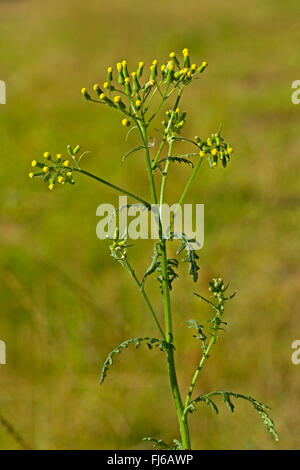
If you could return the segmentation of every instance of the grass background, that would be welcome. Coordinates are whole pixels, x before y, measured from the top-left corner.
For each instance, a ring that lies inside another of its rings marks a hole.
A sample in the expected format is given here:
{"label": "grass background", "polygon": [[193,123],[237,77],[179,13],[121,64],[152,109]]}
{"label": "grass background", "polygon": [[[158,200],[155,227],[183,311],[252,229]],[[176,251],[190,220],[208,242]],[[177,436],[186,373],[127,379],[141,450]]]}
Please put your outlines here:
{"label": "grass background", "polygon": [[[120,166],[120,157],[135,144],[134,132],[127,143],[118,114],[85,102],[80,95],[80,88],[105,80],[106,67],[125,57],[131,67],[139,60],[165,59],[169,51],[189,47],[194,62],[208,60],[209,68],[186,93],[185,109],[190,116],[184,134],[207,136],[223,122],[224,134],[236,150],[227,170],[202,168],[187,201],[205,203],[205,246],[200,255],[200,278],[195,288],[182,267],[182,280],[175,285],[173,302],[177,362],[181,388],[186,389],[199,356],[199,345],[184,324],[190,318],[203,319],[208,312],[190,293],[194,290],[206,295],[208,279],[221,274],[238,293],[227,312],[228,327],[202,374],[197,390],[202,393],[224,388],[252,395],[270,405],[282,440],[276,445],[254,411],[241,402],[233,415],[223,407],[219,416],[203,406],[190,420],[194,449],[299,449],[299,369],[291,363],[291,342],[299,338],[299,191],[300,109],[291,103],[291,82],[299,78],[299,43],[298,0],[258,0],[162,1],[141,2],[136,0],[106,2],[1,0],[0,59],[2,79],[7,83],[7,104],[0,107],[1,164],[0,177],[0,307],[1,313],[0,336],[7,343],[7,365],[0,367],[0,412],[35,449],[144,449],[143,435],[165,439],[178,438],[177,423],[168,384],[164,356],[158,352],[127,350],[117,361],[104,386],[98,384],[102,364],[109,350],[129,337],[157,334],[128,274],[110,259],[107,245],[96,238],[96,207],[103,202],[117,203],[117,194],[79,175],[75,186],[49,192],[45,186],[27,179],[30,161],[46,151],[63,152],[67,143],[79,144],[92,151],[85,168],[147,196],[147,183],[143,159],[137,154]],[[149,263],[152,248],[137,242],[134,256],[137,273],[141,275]],[[168,184],[168,198],[174,199],[191,170],[173,166],[174,184]],[[20,448],[13,437],[0,427],[0,449]],[[160,299],[156,285],[150,280],[148,288],[158,309]]]}

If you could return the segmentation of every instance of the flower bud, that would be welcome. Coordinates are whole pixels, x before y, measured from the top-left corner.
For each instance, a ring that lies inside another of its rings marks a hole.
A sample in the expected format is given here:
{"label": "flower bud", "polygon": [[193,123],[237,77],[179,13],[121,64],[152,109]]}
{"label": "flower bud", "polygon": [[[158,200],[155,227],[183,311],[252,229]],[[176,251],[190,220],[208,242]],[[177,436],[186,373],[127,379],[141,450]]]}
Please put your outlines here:
{"label": "flower bud", "polygon": [[93,89],[98,95],[99,98],[100,94],[102,94],[102,91],[99,84],[97,84],[97,83],[93,85]]}
{"label": "flower bud", "polygon": [[125,127],[129,127],[130,125],[130,121],[128,119],[124,118],[122,121],[122,125]]}
{"label": "flower bud", "polygon": [[144,62],[140,61],[138,66],[137,73],[137,78],[140,78],[142,75],[144,66]]}
{"label": "flower bud", "polygon": [[113,101],[115,105],[119,108],[123,110],[125,108],[125,104],[122,101],[121,96],[117,95],[118,96],[115,96]]}
{"label": "flower bud", "polygon": [[70,162],[68,161],[70,160],[65,160],[63,163],[64,166],[67,167],[68,167]]}
{"label": "flower bud", "polygon": [[48,152],[44,152],[43,156],[44,156],[45,159],[50,159],[51,157],[50,153]]}
{"label": "flower bud", "polygon": [[182,52],[182,53],[184,57],[184,67],[188,68],[190,67],[189,52],[187,48],[184,48]]}
{"label": "flower bud", "polygon": [[124,82],[124,78],[122,70],[122,63],[120,62],[117,63],[118,78],[118,82],[119,84],[123,84]]}
{"label": "flower bud", "polygon": [[155,80],[155,79],[157,75],[157,66],[156,64],[152,64],[150,67],[150,80]]}
{"label": "flower bud", "polygon": [[112,81],[113,77],[113,69],[112,67],[108,67],[107,72],[107,81],[110,82]]}
{"label": "flower bud", "polygon": [[172,52],[169,54],[170,60],[171,58],[179,69],[180,67],[180,65],[175,53],[176,52]]}
{"label": "flower bud", "polygon": [[200,65],[197,69],[197,73],[202,73],[207,66],[208,66],[208,63],[205,61],[203,61],[201,65],[201,67]]}
{"label": "flower bud", "polygon": [[88,93],[86,88],[82,88],[81,91],[81,92],[86,99],[89,100],[90,98],[90,97],[89,93]]}
{"label": "flower bud", "polygon": [[122,70],[123,76],[124,78],[129,77],[128,68],[127,69],[127,64],[126,60],[123,60],[122,63]]}
{"label": "flower bud", "polygon": [[76,155],[79,151],[81,147],[82,146],[78,145],[74,147],[73,150],[73,155]]}
{"label": "flower bud", "polygon": [[169,84],[173,81],[174,75],[174,67],[173,63],[170,62],[167,67],[168,70],[167,75],[167,83]]}
{"label": "flower bud", "polygon": [[136,72],[132,72],[131,75],[132,75],[133,85],[133,91],[138,92],[140,89],[141,88],[139,83],[138,81],[137,74]]}
{"label": "flower bud", "polygon": [[124,81],[124,85],[126,94],[129,96],[131,96],[132,91],[131,89],[130,82],[130,78],[128,77],[126,77]]}

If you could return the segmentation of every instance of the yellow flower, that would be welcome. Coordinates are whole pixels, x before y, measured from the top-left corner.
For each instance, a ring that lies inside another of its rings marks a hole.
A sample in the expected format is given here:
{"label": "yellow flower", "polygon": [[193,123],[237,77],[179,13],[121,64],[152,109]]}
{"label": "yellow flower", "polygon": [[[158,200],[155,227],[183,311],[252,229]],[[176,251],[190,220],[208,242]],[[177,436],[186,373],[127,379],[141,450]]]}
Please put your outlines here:
{"label": "yellow flower", "polygon": [[200,157],[205,157],[205,152],[202,150],[200,150],[199,155],[200,153]]}
{"label": "yellow flower", "polygon": [[45,166],[43,168],[43,172],[46,173],[49,171],[49,167]]}
{"label": "yellow flower", "polygon": [[82,88],[81,91],[81,92],[84,96],[87,92],[87,89],[86,88]]}
{"label": "yellow flower", "polygon": [[28,174],[29,178],[33,178],[34,174],[35,173],[31,172]]}
{"label": "yellow flower", "polygon": [[141,105],[141,100],[136,100],[135,104],[138,109]]}
{"label": "yellow flower", "polygon": [[57,160],[61,160],[62,156],[62,154],[57,154],[56,156]]}
{"label": "yellow flower", "polygon": [[154,80],[150,80],[149,83],[152,87],[155,83],[155,81]]}
{"label": "yellow flower", "polygon": [[69,166],[69,160],[65,160],[63,163],[64,166],[67,167]]}
{"label": "yellow flower", "polygon": [[218,163],[214,162],[212,163],[213,167],[216,167],[218,165],[216,164]]}
{"label": "yellow flower", "polygon": [[215,148],[214,147],[211,151],[211,153],[213,156],[217,154],[217,149]]}
{"label": "yellow flower", "polygon": [[125,60],[122,61],[122,66],[126,66],[127,65],[127,61]]}
{"label": "yellow flower", "polygon": [[49,159],[51,156],[49,152],[44,152],[43,156],[44,156],[45,159]]}
{"label": "yellow flower", "polygon": [[191,68],[193,71],[196,70],[197,66],[196,64],[192,64],[191,67]]}
{"label": "yellow flower", "polygon": [[205,61],[203,61],[202,64],[203,67],[205,67],[209,64]]}
{"label": "yellow flower", "polygon": [[182,53],[185,57],[189,55],[189,52],[187,48],[184,48],[182,51]]}
{"label": "yellow flower", "polygon": [[54,184],[52,183],[50,183],[48,187],[50,191],[51,189],[51,192],[54,188]]}
{"label": "yellow flower", "polygon": [[109,83],[107,81],[105,82],[104,82],[103,86],[104,88],[108,88],[109,87]]}
{"label": "yellow flower", "polygon": [[31,166],[34,167],[35,167],[37,163],[36,160],[34,160],[31,162]]}
{"label": "yellow flower", "polygon": [[138,74],[134,71],[132,73],[131,71],[131,76],[134,77]]}
{"label": "yellow flower", "polygon": [[168,69],[168,70],[172,71],[174,68],[173,62],[169,62],[167,67]]}
{"label": "yellow flower", "polygon": [[230,156],[233,150],[230,146],[227,151]]}
{"label": "yellow flower", "polygon": [[113,69],[111,66],[107,68],[107,72],[110,73],[114,70]]}
{"label": "yellow flower", "polygon": [[99,96],[100,99],[104,99],[105,95],[104,93],[101,93]]}
{"label": "yellow flower", "polygon": [[120,72],[122,69],[122,64],[123,63],[119,62],[117,64],[117,70]]}
{"label": "yellow flower", "polygon": [[121,100],[121,96],[118,95],[114,97],[114,101],[115,103],[119,103]]}
{"label": "yellow flower", "polygon": [[57,180],[59,183],[63,183],[64,181],[64,180],[63,176],[60,175]]}
{"label": "yellow flower", "polygon": [[100,90],[100,85],[98,84],[94,84],[93,86],[93,90],[96,91]]}
{"label": "yellow flower", "polygon": [[156,59],[152,61],[152,65],[154,65],[154,66],[158,64],[158,59],[157,61]]}
{"label": "yellow flower", "polygon": [[169,55],[170,58],[174,58],[175,56],[175,52],[171,52]]}
{"label": "yellow flower", "polygon": [[139,63],[139,67],[141,68],[145,66],[143,65],[145,65],[143,61],[141,61]]}
{"label": "yellow flower", "polygon": [[191,71],[188,71],[187,73],[187,77],[190,78],[191,76]]}
{"label": "yellow flower", "polygon": [[166,64],[162,64],[161,67],[161,71],[163,72],[164,71],[166,66],[164,65]]}
{"label": "yellow flower", "polygon": [[175,113],[179,113],[179,108],[177,107],[175,111]]}
{"label": "yellow flower", "polygon": [[128,127],[130,125],[130,121],[127,119],[125,117],[122,121],[122,125],[126,127]]}
{"label": "yellow flower", "polygon": [[128,77],[127,76],[124,80],[125,83],[129,83],[130,82],[130,78]]}

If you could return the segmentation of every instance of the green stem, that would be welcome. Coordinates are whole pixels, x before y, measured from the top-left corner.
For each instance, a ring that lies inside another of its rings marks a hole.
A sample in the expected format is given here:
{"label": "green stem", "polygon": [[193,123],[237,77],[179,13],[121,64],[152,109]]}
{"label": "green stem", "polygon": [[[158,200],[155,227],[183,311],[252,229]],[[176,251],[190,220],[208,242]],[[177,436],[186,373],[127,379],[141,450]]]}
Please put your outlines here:
{"label": "green stem", "polygon": [[126,195],[131,197],[136,200],[144,204],[148,209],[151,208],[151,204],[140,197],[130,192],[111,183],[95,175],[84,170],[75,168],[67,167],[67,169],[81,173],[94,179],[101,183],[106,185]]}
{"label": "green stem", "polygon": [[169,347],[167,351],[168,366],[170,382],[172,392],[177,412],[181,435],[183,445],[184,449],[190,449],[191,445],[187,420],[184,416],[184,409],[178,384],[177,379],[174,355],[173,340],[171,307],[167,265],[166,240],[161,240],[161,251],[162,283],[164,303],[165,319],[165,333]]}
{"label": "green stem", "polygon": [[207,358],[209,357],[209,353],[211,349],[215,342],[215,337],[212,337],[209,343],[202,356],[198,366],[195,372],[190,386],[187,395],[184,406],[185,410],[188,406],[195,386],[199,375]]}
{"label": "green stem", "polygon": [[131,275],[137,284],[142,294],[150,312],[158,328],[163,339],[166,340],[166,338],[159,321],[156,315],[147,295],[142,284],[138,279],[133,269],[127,259],[126,258],[126,263],[128,270],[129,270]]}
{"label": "green stem", "polygon": [[136,121],[136,123],[140,132],[141,137],[145,147],[146,163],[147,170],[150,187],[150,190],[153,204],[157,204],[157,199],[155,186],[152,169],[151,165],[151,161],[149,149],[145,123],[144,120],[142,125],[139,121]]}
{"label": "green stem", "polygon": [[[161,257],[162,279],[162,284],[165,320],[165,336],[168,344],[167,353],[168,366],[170,382],[172,392],[177,412],[181,435],[183,445],[184,449],[190,449],[190,441],[188,425],[186,418],[184,416],[184,409],[178,384],[177,379],[174,357],[171,308],[167,263],[166,240],[162,240],[162,233],[161,220],[160,223],[160,235]],[[142,124],[136,121],[145,147],[146,159],[146,163],[149,181],[152,200],[153,204],[157,204],[157,199],[148,145],[145,120]],[[180,94],[176,101],[176,107],[174,106],[175,111],[180,98]]]}
{"label": "green stem", "polygon": [[171,115],[166,129],[164,135],[157,153],[154,159],[152,166],[152,168],[154,168],[162,151],[162,150],[167,139],[170,128],[173,120],[174,114],[178,106],[183,90],[183,88],[181,88],[178,93],[177,98],[173,107],[172,113]]}
{"label": "green stem", "polygon": [[187,183],[184,189],[176,206],[175,210],[172,215],[172,217],[170,223],[170,231],[172,227],[174,222],[174,220],[179,206],[180,207],[181,206],[186,195],[190,187],[198,172],[203,159],[204,158],[200,157],[194,169],[192,174]]}

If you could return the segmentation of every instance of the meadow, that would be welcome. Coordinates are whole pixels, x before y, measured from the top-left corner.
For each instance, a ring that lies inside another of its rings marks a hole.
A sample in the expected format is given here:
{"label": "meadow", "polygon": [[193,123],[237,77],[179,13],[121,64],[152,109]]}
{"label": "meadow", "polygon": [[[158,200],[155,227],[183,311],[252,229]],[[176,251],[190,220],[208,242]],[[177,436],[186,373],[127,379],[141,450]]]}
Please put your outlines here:
{"label": "meadow", "polygon": [[[136,144],[133,132],[125,142],[126,131],[115,113],[84,101],[79,89],[105,80],[107,67],[126,57],[129,66],[136,66],[136,57],[148,64],[154,59],[162,60],[170,51],[188,47],[194,61],[208,60],[208,70],[187,91],[185,103],[189,116],[184,134],[207,136],[222,124],[225,136],[235,149],[230,166],[224,170],[202,167],[186,202],[205,204],[205,244],[200,253],[199,279],[195,287],[183,267],[180,284],[174,286],[174,334],[181,358],[177,365],[181,388],[187,388],[199,357],[199,343],[190,341],[192,333],[186,326],[187,319],[205,317],[208,309],[191,294],[194,290],[206,296],[208,280],[221,274],[237,294],[225,313],[228,325],[197,387],[202,394],[216,388],[247,392],[270,406],[281,440],[275,444],[255,412],[239,402],[233,415],[224,407],[218,417],[205,405],[191,420],[194,449],[298,449],[300,367],[291,363],[292,342],[299,338],[298,299],[300,285],[299,238],[300,105],[291,104],[291,83],[299,77],[299,3],[295,0],[247,0],[175,1],[129,2],[6,0],[0,2],[1,19],[0,80],[6,81],[7,105],[0,105],[1,167],[0,174],[0,308],[1,312],[0,337],[7,346],[7,365],[0,365],[0,414],[33,449],[141,449],[148,446],[141,438],[153,435],[166,440],[177,427],[176,413],[172,407],[164,356],[155,351],[129,349],[117,358],[112,374],[101,387],[99,381],[102,364],[110,350],[127,338],[152,334],[154,328],[134,285],[119,265],[111,260],[107,243],[96,238],[96,207],[103,202],[118,204],[118,195],[79,175],[74,186],[52,191],[28,178],[31,159],[37,159],[47,150],[54,153],[63,152],[68,143],[91,151],[83,166],[98,175],[145,195],[147,184],[144,160],[137,155],[120,164],[123,154]],[[136,242],[134,263],[140,275],[151,262],[151,244]],[[174,165],[175,186],[168,187],[168,199],[174,200],[190,169]],[[0,425],[0,449],[20,449],[13,434]],[[155,282],[149,281],[148,289],[157,306],[161,299]]]}

